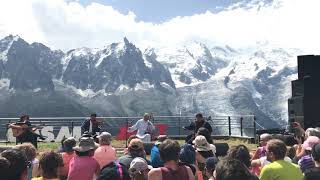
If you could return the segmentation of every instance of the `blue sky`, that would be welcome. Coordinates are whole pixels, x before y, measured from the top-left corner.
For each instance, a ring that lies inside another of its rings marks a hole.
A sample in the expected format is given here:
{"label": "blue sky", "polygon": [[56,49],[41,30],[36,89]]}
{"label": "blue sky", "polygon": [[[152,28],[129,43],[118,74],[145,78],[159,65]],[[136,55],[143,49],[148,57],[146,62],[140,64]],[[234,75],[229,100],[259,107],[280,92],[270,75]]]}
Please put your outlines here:
{"label": "blue sky", "polygon": [[80,0],[79,2],[85,5],[95,2],[102,4],[111,6],[115,9],[122,13],[126,14],[130,11],[135,13],[138,21],[143,21],[147,22],[160,23],[167,21],[177,16],[191,16],[195,14],[205,13],[206,11],[217,12],[223,9],[220,7],[226,7],[238,2],[244,2],[250,0]]}

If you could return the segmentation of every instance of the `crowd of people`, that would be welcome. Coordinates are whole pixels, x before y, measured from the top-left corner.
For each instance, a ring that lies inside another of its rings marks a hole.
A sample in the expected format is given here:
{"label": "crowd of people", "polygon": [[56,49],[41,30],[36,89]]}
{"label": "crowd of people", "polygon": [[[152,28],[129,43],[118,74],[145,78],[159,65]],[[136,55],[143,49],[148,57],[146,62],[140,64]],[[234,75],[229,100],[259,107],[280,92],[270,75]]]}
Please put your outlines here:
{"label": "crowd of people", "polygon": [[[118,152],[112,145],[112,135],[104,131],[94,138],[89,134],[85,134],[80,138],[78,144],[75,138],[71,137],[64,140],[61,147],[55,151],[47,151],[39,153],[32,143],[19,144],[0,153],[0,176],[2,180],[98,180],[195,180],[257,180],[320,180],[320,128],[310,128],[304,131],[298,123],[295,128],[302,132],[301,139],[296,139],[296,143],[288,145],[282,138],[267,133],[260,135],[259,147],[255,150],[250,150],[244,145],[240,144],[229,149],[227,155],[223,157],[216,157],[216,148],[210,135],[213,129],[197,114],[198,121],[186,128],[194,127],[195,133],[182,144],[164,135],[159,135],[152,148],[150,156],[147,156],[144,144],[145,136],[131,136],[128,141],[128,147],[122,152]],[[134,125],[133,129],[142,126],[147,129],[147,126],[139,125],[142,121]],[[92,124],[87,126],[92,130]]]}

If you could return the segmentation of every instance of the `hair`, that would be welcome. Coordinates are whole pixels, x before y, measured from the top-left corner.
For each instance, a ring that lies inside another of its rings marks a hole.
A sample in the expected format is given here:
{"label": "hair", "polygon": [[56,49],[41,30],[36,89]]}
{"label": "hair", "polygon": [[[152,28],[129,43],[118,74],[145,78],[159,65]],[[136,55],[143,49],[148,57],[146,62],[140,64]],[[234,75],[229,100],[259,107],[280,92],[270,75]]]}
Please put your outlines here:
{"label": "hair", "polygon": [[284,142],[278,139],[273,139],[269,141],[268,140],[267,147],[268,151],[272,153],[273,153],[273,154],[276,160],[277,159],[284,159],[285,156],[287,151],[287,148]]}
{"label": "hair", "polygon": [[202,127],[198,129],[197,135],[201,135],[204,136],[209,144],[213,144],[213,143],[210,132],[209,130],[203,127]]}
{"label": "hair", "polygon": [[23,151],[16,149],[10,149],[3,151],[1,154],[2,157],[6,158],[9,162],[10,164],[8,172],[8,179],[13,180],[19,180],[24,172],[27,170],[28,164],[27,158]]}
{"label": "hair", "polygon": [[146,180],[144,175],[143,172],[139,172],[141,173],[131,174],[130,175],[132,180]]}
{"label": "hair", "polygon": [[89,151],[82,152],[78,151],[75,151],[76,155],[80,157],[85,156],[89,156],[91,151],[93,150],[89,150]]}
{"label": "hair", "polygon": [[289,147],[291,146],[287,147],[287,149],[286,156],[287,156],[291,159],[293,159],[296,155],[296,151],[295,147]]}
{"label": "hair", "polygon": [[25,119],[29,120],[29,115],[24,115],[20,116],[19,120],[20,118],[20,121],[23,121]]}
{"label": "hair", "polygon": [[180,162],[187,164],[195,164],[196,156],[196,152],[192,145],[190,144],[185,144],[181,146],[181,151],[180,149],[179,156]]}
{"label": "hair", "polygon": [[111,139],[99,139],[99,144],[104,145],[110,145],[111,143]]}
{"label": "hair", "polygon": [[92,117],[97,117],[97,114],[95,113],[93,113],[89,116]]}
{"label": "hair", "polygon": [[163,142],[163,143],[159,145],[159,151],[161,160],[165,163],[172,160],[177,161],[179,160],[180,145],[179,145],[178,141],[170,140],[172,139],[168,139]]}
{"label": "hair", "polygon": [[134,157],[145,157],[145,152],[143,148],[135,149],[134,149],[130,147],[128,149],[128,154],[129,154]]}
{"label": "hair", "polygon": [[250,155],[248,148],[244,145],[239,145],[237,146],[233,146],[229,151],[227,155],[227,158],[230,159],[236,159],[243,163],[248,169],[251,166]]}
{"label": "hair", "polygon": [[243,163],[238,160],[234,159],[226,159],[224,160],[219,162],[216,168],[216,180],[235,180],[233,179],[242,180],[253,180],[254,178],[254,177],[245,166]]}
{"label": "hair", "polygon": [[310,136],[315,136],[319,138],[320,138],[320,131],[318,129],[314,128],[308,128],[305,132],[306,138]]}
{"label": "hair", "polygon": [[129,136],[128,140],[128,144],[130,144],[131,140],[134,139],[139,138],[135,135],[130,135],[132,136]]}
{"label": "hair", "polygon": [[54,152],[55,151],[51,151],[49,152],[45,152],[42,154],[41,154],[39,162],[39,167],[41,168],[42,172],[42,177],[58,177],[58,168],[63,166],[63,160],[61,154]]}
{"label": "hair", "polygon": [[32,161],[36,158],[37,152],[37,151],[33,144],[29,143],[25,143],[17,145],[14,148],[14,149],[18,149],[25,153],[26,156],[28,161]]}
{"label": "hair", "polygon": [[2,157],[0,157],[0,171],[1,179],[5,180],[9,180],[8,173],[10,169],[9,170],[10,164],[10,163],[6,158]]}
{"label": "hair", "polygon": [[196,113],[196,118],[203,118],[203,117],[202,113],[198,113],[197,115]]}

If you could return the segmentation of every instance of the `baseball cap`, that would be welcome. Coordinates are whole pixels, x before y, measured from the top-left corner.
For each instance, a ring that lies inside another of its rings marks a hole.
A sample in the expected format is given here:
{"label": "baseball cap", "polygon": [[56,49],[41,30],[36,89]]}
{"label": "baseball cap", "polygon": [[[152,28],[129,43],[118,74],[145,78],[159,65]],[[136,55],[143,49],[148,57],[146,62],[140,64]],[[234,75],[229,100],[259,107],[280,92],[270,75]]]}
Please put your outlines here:
{"label": "baseball cap", "polygon": [[153,167],[147,164],[146,160],[140,157],[137,157],[133,159],[130,165],[129,172],[131,174],[136,174],[148,169],[151,170]]}
{"label": "baseball cap", "polygon": [[65,139],[63,143],[63,150],[66,152],[71,152],[73,151],[73,147],[77,146],[76,145],[76,139],[74,137],[70,137],[66,139]]}

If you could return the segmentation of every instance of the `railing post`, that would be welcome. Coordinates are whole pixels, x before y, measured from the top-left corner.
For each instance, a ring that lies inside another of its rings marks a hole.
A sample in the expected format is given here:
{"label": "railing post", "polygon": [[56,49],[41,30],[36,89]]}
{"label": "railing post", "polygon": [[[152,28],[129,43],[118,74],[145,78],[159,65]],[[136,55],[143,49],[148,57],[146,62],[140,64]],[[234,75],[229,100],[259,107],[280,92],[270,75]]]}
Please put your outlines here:
{"label": "railing post", "polygon": [[73,130],[74,126],[74,122],[72,120],[71,122],[71,133],[72,137],[74,137]]}
{"label": "railing post", "polygon": [[181,136],[181,113],[178,121],[178,128],[179,138]]}
{"label": "railing post", "polygon": [[125,127],[126,133],[126,149],[128,146],[128,129],[129,125],[128,118],[126,118],[126,129]]}
{"label": "railing post", "polygon": [[240,134],[242,138],[243,135],[243,117],[240,117]]}
{"label": "railing post", "polygon": [[256,140],[256,116],[253,116],[253,127],[254,133],[253,131],[254,135],[254,143],[258,142]]}
{"label": "railing post", "polygon": [[229,132],[229,136],[231,136],[231,118],[232,117],[228,116],[228,122]]}

